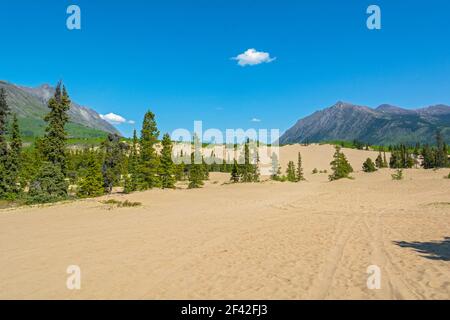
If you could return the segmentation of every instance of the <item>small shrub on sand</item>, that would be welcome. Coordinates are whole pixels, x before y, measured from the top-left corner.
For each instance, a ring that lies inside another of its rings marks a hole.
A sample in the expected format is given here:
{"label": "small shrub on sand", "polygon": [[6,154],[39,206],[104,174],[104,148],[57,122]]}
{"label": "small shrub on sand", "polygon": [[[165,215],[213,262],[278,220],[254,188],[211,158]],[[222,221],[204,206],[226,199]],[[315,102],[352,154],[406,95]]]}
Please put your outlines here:
{"label": "small shrub on sand", "polygon": [[317,168],[314,168],[312,172],[312,174],[317,174],[319,172]]}
{"label": "small shrub on sand", "polygon": [[393,174],[391,175],[393,180],[402,180],[404,178],[403,175],[403,170],[401,169],[397,169],[395,174]]}
{"label": "small shrub on sand", "polygon": [[108,199],[110,200],[101,201],[101,203],[108,205],[115,206],[119,208],[126,207],[135,207],[140,206],[143,204],[139,202],[130,202],[129,200],[121,201],[113,199]]}
{"label": "small shrub on sand", "polygon": [[373,162],[371,158],[367,158],[367,159],[363,164],[363,171],[367,173],[369,173],[377,171],[377,169],[374,162]]}

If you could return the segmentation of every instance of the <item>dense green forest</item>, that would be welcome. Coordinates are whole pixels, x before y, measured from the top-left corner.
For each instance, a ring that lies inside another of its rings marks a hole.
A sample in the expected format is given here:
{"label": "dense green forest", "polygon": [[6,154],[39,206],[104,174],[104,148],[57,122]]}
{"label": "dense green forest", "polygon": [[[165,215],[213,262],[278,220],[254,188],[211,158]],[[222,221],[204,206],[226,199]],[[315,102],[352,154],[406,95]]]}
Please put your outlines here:
{"label": "dense green forest", "polygon": [[[48,103],[49,112],[45,118],[45,130],[42,136],[34,139],[30,145],[25,148],[23,135],[20,131],[20,123],[16,115],[11,113],[6,100],[6,91],[0,89],[0,200],[28,204],[53,202],[67,199],[93,197],[111,193],[115,187],[121,187],[122,192],[127,193],[155,188],[173,189],[178,181],[187,181],[189,188],[200,188],[209,177],[209,172],[225,172],[230,174],[230,183],[248,183],[260,181],[258,143],[246,141],[240,160],[216,161],[216,155],[212,152],[209,159],[205,159],[201,151],[201,145],[195,136],[193,141],[194,150],[190,153],[191,161],[174,161],[173,152],[173,143],[168,134],[164,134],[161,140],[154,113],[149,111],[144,115],[140,135],[135,131],[132,139],[124,139],[115,134],[109,134],[105,136],[72,138],[67,135],[68,119],[68,111],[71,103],[66,87],[59,83],[53,96]],[[363,171],[370,172],[389,167],[400,170],[397,174],[401,174],[401,169],[422,166],[426,169],[449,167],[448,149],[440,133],[436,132],[436,145],[394,146],[371,146],[355,141],[351,143],[339,141],[332,142],[336,147],[336,152],[331,163],[332,173],[329,177],[331,181],[343,178],[348,178],[353,169],[342,152],[341,147],[378,150],[379,154],[374,163],[370,158],[363,165]],[[302,156],[298,154],[297,164],[290,161],[286,171],[283,175],[275,152],[272,156],[271,179],[279,181],[300,182],[305,180],[302,165]],[[69,143],[78,143],[78,148],[69,148]],[[391,155],[388,160],[386,154],[387,150]],[[177,155],[182,159],[184,154]]]}

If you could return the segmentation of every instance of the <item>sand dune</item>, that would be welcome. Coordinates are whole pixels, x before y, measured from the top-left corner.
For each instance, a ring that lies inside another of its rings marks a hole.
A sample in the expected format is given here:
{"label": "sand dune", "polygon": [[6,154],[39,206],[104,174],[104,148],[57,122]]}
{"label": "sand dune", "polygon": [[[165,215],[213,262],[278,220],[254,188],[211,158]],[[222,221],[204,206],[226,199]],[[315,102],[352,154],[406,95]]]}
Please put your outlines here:
{"label": "sand dune", "polygon": [[[299,184],[268,182],[256,184],[222,185],[230,177],[226,174],[213,174],[204,189],[196,190],[155,190],[127,195],[116,194],[105,198],[143,202],[141,207],[113,209],[93,199],[49,206],[0,211],[0,299],[39,299],[252,299],[450,299],[450,179],[442,179],[449,171],[405,170],[405,181],[392,181],[388,169],[371,174],[354,172],[355,179],[328,183],[326,174],[311,175],[312,168],[329,169],[333,147],[318,146],[288,146],[281,149],[281,162],[284,167],[289,160],[296,161],[298,150],[302,152],[307,181]],[[82,273],[81,290],[70,291],[66,287],[68,265],[79,265]],[[378,153],[343,149],[356,171],[360,169],[363,161],[370,155],[374,160]],[[377,265],[381,270],[381,290],[367,289],[367,267]]]}

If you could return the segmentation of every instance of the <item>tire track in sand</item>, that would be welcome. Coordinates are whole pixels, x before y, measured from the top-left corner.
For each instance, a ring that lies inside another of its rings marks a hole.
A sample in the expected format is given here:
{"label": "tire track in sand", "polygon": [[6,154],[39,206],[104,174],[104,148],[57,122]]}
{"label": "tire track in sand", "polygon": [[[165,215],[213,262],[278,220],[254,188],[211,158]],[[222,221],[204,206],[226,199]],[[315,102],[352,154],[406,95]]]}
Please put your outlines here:
{"label": "tire track in sand", "polygon": [[[407,300],[424,298],[419,294],[404,281],[396,275],[396,269],[390,257],[386,252],[384,245],[383,232],[383,225],[381,219],[381,213],[377,213],[375,225],[372,229],[367,220],[367,215],[364,215],[363,224],[369,236],[369,242],[371,249],[371,258],[372,264],[379,266],[381,269],[382,280],[384,276],[387,280],[389,291],[390,299],[398,299],[402,300],[409,299]],[[379,290],[373,290],[377,298],[385,298]]]}
{"label": "tire track in sand", "polygon": [[[354,225],[360,220],[360,216],[343,216],[338,223],[338,229],[333,240],[334,245],[329,252],[321,269],[318,275],[315,279],[308,293],[308,299],[319,300],[325,299],[329,291],[333,281],[334,276],[343,256],[344,250],[351,236]],[[351,219],[348,223],[347,218]]]}

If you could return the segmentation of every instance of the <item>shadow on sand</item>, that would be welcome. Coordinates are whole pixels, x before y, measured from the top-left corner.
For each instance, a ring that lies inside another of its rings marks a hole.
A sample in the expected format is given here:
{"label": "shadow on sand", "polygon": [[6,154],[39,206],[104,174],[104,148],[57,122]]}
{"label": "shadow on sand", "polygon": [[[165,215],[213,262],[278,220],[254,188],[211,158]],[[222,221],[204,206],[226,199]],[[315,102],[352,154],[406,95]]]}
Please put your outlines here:
{"label": "shadow on sand", "polygon": [[443,241],[423,242],[415,242],[395,241],[393,242],[397,245],[404,248],[413,248],[416,252],[420,253],[424,257],[428,259],[435,260],[450,261],[450,237],[445,237]]}

